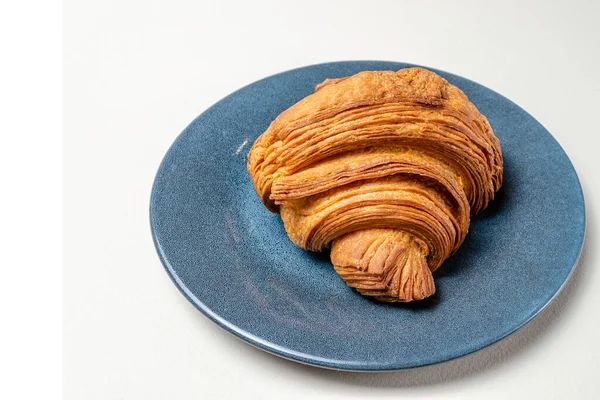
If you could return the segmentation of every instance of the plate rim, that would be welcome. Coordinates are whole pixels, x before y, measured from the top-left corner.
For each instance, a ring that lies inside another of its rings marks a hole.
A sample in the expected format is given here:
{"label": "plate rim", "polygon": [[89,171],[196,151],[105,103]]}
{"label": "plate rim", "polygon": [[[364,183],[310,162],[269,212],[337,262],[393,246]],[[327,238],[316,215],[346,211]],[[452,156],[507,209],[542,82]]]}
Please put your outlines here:
{"label": "plate rim", "polygon": [[[372,60],[346,60],[304,65],[276,73],[257,80],[239,88],[219,100],[203,111],[183,129],[165,152],[154,177],[150,195],[149,212],[150,229],[154,245],[160,260],[167,274],[177,288],[190,303],[211,321],[224,330],[238,339],[270,354],[292,361],[311,366],[339,371],[366,372],[392,371],[416,368],[443,363],[461,358],[497,343],[519,330],[539,315],[554,301],[563,290],[571,279],[580,261],[586,239],[588,218],[585,196],[578,173],[569,156],[555,136],[542,124],[525,109],[501,94],[479,83],[465,77],[436,68],[400,61]],[[221,316],[213,311],[192,293],[178,276],[165,255],[157,237],[153,213],[153,207],[159,174],[165,165],[166,157],[182,138],[189,128],[214,107],[243,89],[268,79],[299,70],[326,65],[349,64],[355,63],[379,63],[402,64],[414,67],[420,67],[454,76],[482,87],[516,106],[522,110],[545,130],[556,143],[565,155],[575,175],[578,190],[582,201],[583,223],[583,230],[577,256],[567,276],[553,295],[541,306],[519,324],[498,336],[488,343],[477,345],[457,355],[447,356],[437,361],[428,361],[407,366],[384,365],[380,367],[367,366],[349,361],[333,360],[294,351],[259,337],[231,323]]]}

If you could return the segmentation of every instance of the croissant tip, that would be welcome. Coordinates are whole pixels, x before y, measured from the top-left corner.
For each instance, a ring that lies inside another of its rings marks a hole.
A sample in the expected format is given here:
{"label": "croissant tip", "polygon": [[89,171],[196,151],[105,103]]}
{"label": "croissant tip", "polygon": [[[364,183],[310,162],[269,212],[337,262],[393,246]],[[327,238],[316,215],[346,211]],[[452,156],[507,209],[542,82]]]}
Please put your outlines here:
{"label": "croissant tip", "polygon": [[348,285],[364,295],[373,297],[383,302],[409,302],[422,300],[434,294],[436,290],[432,274],[427,262],[426,251],[420,241],[416,240],[409,235],[399,231],[382,229],[373,229],[343,236],[333,244],[331,256],[335,269]]}

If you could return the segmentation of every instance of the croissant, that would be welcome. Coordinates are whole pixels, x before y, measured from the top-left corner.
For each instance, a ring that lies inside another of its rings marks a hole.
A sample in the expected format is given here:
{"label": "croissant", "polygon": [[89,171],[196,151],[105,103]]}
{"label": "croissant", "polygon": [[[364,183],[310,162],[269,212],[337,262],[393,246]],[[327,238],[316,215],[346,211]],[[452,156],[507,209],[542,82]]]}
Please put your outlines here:
{"label": "croissant", "polygon": [[307,250],[319,252],[331,248],[330,257],[336,271],[347,284],[362,294],[387,302],[407,302],[427,298],[436,292],[432,274],[461,245],[468,231],[471,216],[486,207],[502,183],[503,161],[499,142],[487,120],[460,90],[435,73],[422,68],[409,68],[396,71],[366,71],[342,79],[328,79],[316,86],[315,92],[281,113],[255,142],[248,155],[248,170],[260,199],[270,211],[280,214],[289,238],[297,245]]}

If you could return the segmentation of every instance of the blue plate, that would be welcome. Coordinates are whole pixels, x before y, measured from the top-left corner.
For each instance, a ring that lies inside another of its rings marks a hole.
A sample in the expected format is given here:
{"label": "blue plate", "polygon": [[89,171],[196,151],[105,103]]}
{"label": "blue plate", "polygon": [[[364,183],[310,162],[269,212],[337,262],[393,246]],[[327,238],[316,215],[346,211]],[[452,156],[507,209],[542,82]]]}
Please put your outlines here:
{"label": "blue plate", "polygon": [[585,208],[581,187],[570,160],[551,134],[524,110],[497,93],[467,79],[441,71],[433,70],[463,90],[487,118],[500,140],[505,162],[504,184],[491,206],[473,219],[466,241],[435,275],[437,293],[432,299],[409,305],[384,305],[362,296],[346,286],[333,269],[327,256],[307,252],[290,243],[279,217],[268,212],[258,199],[246,170],[246,156],[253,142],[278,114],[313,91],[315,85],[327,78],[343,77],[365,70],[398,70],[411,64],[371,61],[326,63],[288,71],[253,83],[224,98],[193,121],[174,142],[160,165],[153,187],[150,205],[150,219],[155,245],[166,270],[182,293],[204,314],[226,330],[261,349],[286,358],[318,366],[350,370],[388,370],[420,366],[452,359],[488,346],[520,328],[542,310],[565,284],[578,260],[585,232]]}

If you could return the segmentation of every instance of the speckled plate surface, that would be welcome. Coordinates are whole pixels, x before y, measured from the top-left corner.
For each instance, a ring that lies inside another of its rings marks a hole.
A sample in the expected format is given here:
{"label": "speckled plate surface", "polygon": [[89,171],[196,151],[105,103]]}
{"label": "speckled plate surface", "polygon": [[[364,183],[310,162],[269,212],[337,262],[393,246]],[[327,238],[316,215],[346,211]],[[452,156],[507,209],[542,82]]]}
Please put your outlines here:
{"label": "speckled plate surface", "polygon": [[463,246],[435,274],[437,290],[435,297],[419,304],[393,305],[377,303],[354,292],[337,276],[326,255],[309,253],[293,245],[287,237],[279,217],[268,212],[257,197],[246,169],[246,156],[252,144],[278,114],[313,91],[315,85],[326,78],[343,77],[365,70],[396,70],[413,65],[399,63],[358,61],[322,64],[289,71],[253,83],[224,98],[193,121],[172,145],[160,166],[153,187],[150,206],[150,219],[155,245],[166,270],[183,294],[206,316],[231,333],[264,350],[297,361],[330,368],[353,370],[386,370],[413,367],[445,361],[486,347],[525,325],[551,301],[568,279],[579,257],[585,230],[585,208],[581,188],[570,160],[549,132],[524,110],[502,96],[472,81],[440,71],[433,70],[462,89],[487,118],[500,140],[505,162],[504,185],[491,206],[474,218]]}

